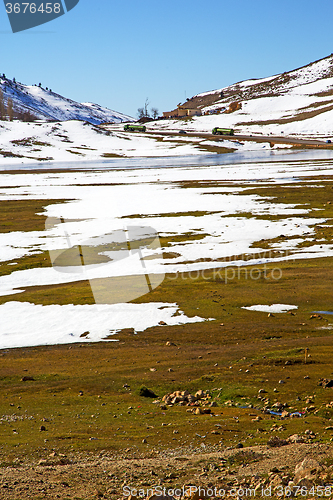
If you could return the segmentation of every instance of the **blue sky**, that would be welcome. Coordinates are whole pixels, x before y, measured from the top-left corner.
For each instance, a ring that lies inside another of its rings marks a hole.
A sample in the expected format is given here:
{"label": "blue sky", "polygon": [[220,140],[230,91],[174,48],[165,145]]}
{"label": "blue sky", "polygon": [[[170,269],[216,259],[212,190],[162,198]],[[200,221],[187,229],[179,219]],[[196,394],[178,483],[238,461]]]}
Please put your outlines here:
{"label": "blue sky", "polygon": [[223,87],[244,79],[264,77],[291,70],[333,53],[332,14],[332,1],[267,0],[207,1],[169,0],[164,2],[155,0],[80,0],[79,4],[67,14],[43,26],[16,34],[11,32],[4,5],[0,5],[0,41],[1,45],[0,72],[27,84],[41,83],[56,92],[80,102],[95,102],[134,117],[148,96],[150,107],[157,107],[160,112],[172,109],[180,102],[197,93]]}

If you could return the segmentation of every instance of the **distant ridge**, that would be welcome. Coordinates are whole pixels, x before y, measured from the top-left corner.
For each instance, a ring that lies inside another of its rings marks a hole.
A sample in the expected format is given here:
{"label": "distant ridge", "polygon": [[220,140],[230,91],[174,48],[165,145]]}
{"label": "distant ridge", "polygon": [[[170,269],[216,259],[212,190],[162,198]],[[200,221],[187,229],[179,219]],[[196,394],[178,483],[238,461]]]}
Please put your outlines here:
{"label": "distant ridge", "polygon": [[192,123],[198,128],[204,129],[216,124],[220,126],[231,127],[243,132],[283,133],[294,134],[333,135],[333,54],[328,56],[294,70],[264,78],[245,80],[226,87],[198,94],[187,100],[182,107],[195,108],[202,111],[202,115],[218,115],[210,118],[203,116],[194,118]]}
{"label": "distant ridge", "polygon": [[126,121],[134,121],[132,117],[128,116],[93,103],[80,103],[64,97],[48,89],[41,86],[29,86],[7,78],[4,74],[0,78],[0,88],[3,93],[3,98],[5,109],[8,113],[8,100],[13,102],[13,111],[14,117],[24,120],[28,120],[33,117],[39,119],[49,121],[62,121],[75,119],[89,122],[96,125],[103,123],[118,123]]}

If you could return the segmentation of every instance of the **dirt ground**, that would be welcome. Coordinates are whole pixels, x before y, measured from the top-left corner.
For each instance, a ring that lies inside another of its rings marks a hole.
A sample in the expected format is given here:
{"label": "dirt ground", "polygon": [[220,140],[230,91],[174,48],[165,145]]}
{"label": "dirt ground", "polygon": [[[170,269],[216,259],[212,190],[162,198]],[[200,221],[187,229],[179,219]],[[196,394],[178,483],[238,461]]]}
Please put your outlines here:
{"label": "dirt ground", "polygon": [[[303,487],[310,491],[313,484],[326,486],[326,492],[329,492],[331,466],[327,465],[333,458],[333,447],[328,444],[314,444],[302,443],[277,447],[259,446],[241,449],[233,448],[210,451],[193,450],[189,454],[180,449],[160,453],[153,451],[147,455],[134,456],[130,449],[119,455],[112,455],[103,451],[99,454],[62,456],[53,454],[35,463],[25,463],[0,469],[0,500],[45,499],[80,499],[85,500],[97,498],[114,499],[128,497],[130,493],[140,497],[144,495],[151,496],[153,487],[159,487],[160,491],[167,493],[179,488],[188,496],[195,498],[195,487],[205,490],[223,489],[226,497],[235,497],[234,490],[251,489],[256,497],[263,497],[262,488],[271,488],[272,492],[270,496],[274,497],[274,488],[281,484],[287,487],[294,478],[296,465],[309,458],[320,465],[321,475],[312,482],[303,482]],[[310,492],[308,497],[313,497]]]}

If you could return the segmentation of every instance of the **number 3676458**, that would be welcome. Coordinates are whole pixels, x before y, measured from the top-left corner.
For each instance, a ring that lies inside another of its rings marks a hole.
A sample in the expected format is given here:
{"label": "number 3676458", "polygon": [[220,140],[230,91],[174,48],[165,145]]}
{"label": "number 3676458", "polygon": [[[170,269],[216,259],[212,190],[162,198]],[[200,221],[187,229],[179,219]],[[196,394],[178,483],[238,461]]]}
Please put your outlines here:
{"label": "number 3676458", "polygon": [[27,2],[21,3],[17,2],[15,3],[6,3],[6,10],[7,14],[31,14],[40,13],[53,14],[51,13],[59,14],[61,11],[61,3],[43,3],[39,4]]}

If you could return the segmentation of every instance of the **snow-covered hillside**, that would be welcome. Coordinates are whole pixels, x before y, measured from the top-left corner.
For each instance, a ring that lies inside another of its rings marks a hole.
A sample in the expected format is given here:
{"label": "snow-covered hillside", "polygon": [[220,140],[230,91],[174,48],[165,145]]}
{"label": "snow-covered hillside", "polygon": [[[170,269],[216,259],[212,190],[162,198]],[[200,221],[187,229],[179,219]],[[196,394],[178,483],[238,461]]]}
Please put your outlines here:
{"label": "snow-covered hillside", "polygon": [[41,86],[30,86],[8,79],[3,74],[0,78],[0,88],[3,93],[5,106],[6,105],[8,109],[8,99],[12,99],[14,116],[19,116],[22,120],[26,114],[42,120],[52,121],[54,120],[58,121],[73,120],[73,119],[87,121],[93,124],[107,123],[118,123],[126,121],[133,121],[133,118],[93,103],[79,103],[64,97],[48,89]]}
{"label": "snow-covered hillside", "polygon": [[[197,108],[202,111],[203,116],[182,120],[166,120],[158,124],[159,128],[179,127],[187,129],[200,130],[210,130],[216,126],[235,128],[238,133],[252,133],[296,135],[303,135],[321,137],[326,137],[333,134],[333,54],[327,57],[295,70],[266,78],[246,80],[221,89],[197,94],[186,102],[182,107]],[[237,111],[230,110],[230,103],[239,103]]]}
{"label": "snow-covered hillside", "polygon": [[79,161],[93,161],[111,158],[135,157],[170,156],[208,153],[201,145],[202,140],[197,139],[191,140],[175,138],[153,137],[140,133],[131,133],[123,131],[123,125],[115,125],[109,126],[105,129],[89,123],[76,120],[71,120],[63,122],[37,122],[33,123],[0,121],[0,165],[12,165],[20,163],[33,163],[37,161],[54,161],[58,162]]}

